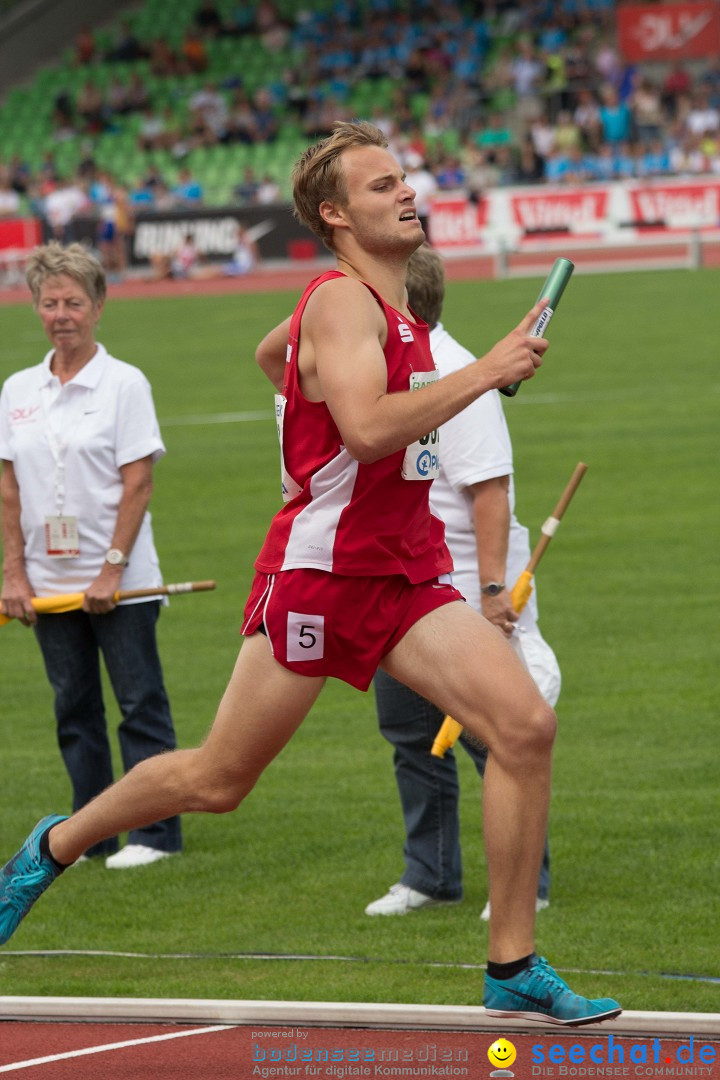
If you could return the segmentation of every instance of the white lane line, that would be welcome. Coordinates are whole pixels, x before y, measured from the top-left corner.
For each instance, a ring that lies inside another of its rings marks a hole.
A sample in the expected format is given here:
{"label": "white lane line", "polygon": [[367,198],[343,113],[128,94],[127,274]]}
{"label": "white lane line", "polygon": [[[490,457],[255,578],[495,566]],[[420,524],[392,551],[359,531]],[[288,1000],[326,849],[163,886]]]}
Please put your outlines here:
{"label": "white lane line", "polygon": [[211,1027],[207,1027],[138,1039],[129,1040],[50,1055],[41,1058],[29,1059],[0,1066],[0,1073],[9,1072],[62,1060],[66,1060],[119,1049],[191,1036],[213,1033],[232,1029],[235,1025],[217,1025]]}
{"label": "white lane line", "polygon": [[274,415],[271,410],[258,411],[236,412],[199,415],[191,415],[180,417],[174,417],[160,420],[160,427],[220,424],[248,422],[271,419]]}
{"label": "white lane line", "polygon": [[[513,401],[513,407],[520,405],[534,406],[582,403],[586,404],[624,400],[627,396],[627,391],[623,387],[590,393],[535,393],[531,395],[519,396]],[[273,418],[274,413],[270,410],[191,415],[160,419],[161,429],[166,427],[223,424],[263,421]],[[655,394],[650,390],[644,390],[644,396],[667,397],[667,391],[659,387]],[[704,395],[719,393],[720,384],[712,384],[704,388]]]}
{"label": "white lane line", "polygon": [[[384,964],[484,971],[486,967],[484,963],[455,961],[428,961],[403,959],[391,960],[384,957],[327,954],[281,953],[249,952],[159,953],[128,951],[78,949],[17,950],[3,949],[2,956],[7,957],[101,957],[143,960],[234,960],[257,961],[336,962],[367,964]],[[720,985],[720,977],[695,973],[656,971],[626,971],[610,969],[584,969],[559,967],[559,971],[572,974],[609,976],[619,978],[653,978],[697,982]],[[5,1019],[3,1003],[14,999],[0,997],[0,1019]]]}

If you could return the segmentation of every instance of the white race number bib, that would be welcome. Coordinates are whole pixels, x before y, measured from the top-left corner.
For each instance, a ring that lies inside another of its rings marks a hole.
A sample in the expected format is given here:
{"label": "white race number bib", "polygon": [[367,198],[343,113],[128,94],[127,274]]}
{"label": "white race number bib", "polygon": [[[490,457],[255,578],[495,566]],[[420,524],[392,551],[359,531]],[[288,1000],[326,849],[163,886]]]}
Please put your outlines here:
{"label": "white race number bib", "polygon": [[[419,480],[430,481],[436,479],[439,475],[440,467],[439,444],[439,430],[436,428],[407,447],[402,467],[402,477],[407,480]],[[438,380],[438,372],[436,371],[414,372],[410,374],[409,387],[410,391],[418,390]]]}

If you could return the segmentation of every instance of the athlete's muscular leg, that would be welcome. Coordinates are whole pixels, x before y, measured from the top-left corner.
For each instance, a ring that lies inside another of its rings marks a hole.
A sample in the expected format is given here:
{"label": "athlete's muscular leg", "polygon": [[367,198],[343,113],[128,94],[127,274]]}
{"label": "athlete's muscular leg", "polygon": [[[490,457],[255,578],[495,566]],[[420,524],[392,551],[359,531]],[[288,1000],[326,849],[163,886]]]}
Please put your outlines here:
{"label": "athlete's muscular leg", "polygon": [[500,632],[467,605],[454,602],[421,618],[383,661],[383,669],[435,703],[490,747],[483,788],[484,835],[490,883],[491,913],[489,959],[500,963],[513,961],[534,951],[535,894],[546,832],[550,790],[551,754],[556,725],[555,714],[543,699],[521,662]]}
{"label": "athlete's muscular leg", "polygon": [[234,670],[205,743],[197,749],[172,751],[143,761],[70,818],[51,829],[50,850],[60,863],[69,863],[101,839],[178,814],[195,811],[222,813],[234,810],[255,784],[264,769],[286,744],[312,706],[323,685],[325,679],[298,675],[283,668],[273,659],[266,637],[258,633],[244,641]]}

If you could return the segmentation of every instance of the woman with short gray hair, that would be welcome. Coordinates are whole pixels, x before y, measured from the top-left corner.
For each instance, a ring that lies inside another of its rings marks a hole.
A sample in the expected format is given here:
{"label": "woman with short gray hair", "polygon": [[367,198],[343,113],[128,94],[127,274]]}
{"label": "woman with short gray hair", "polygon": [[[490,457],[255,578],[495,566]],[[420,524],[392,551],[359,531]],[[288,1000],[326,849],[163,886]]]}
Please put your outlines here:
{"label": "woman with short gray hair", "polygon": [[[124,769],[177,744],[156,643],[160,599],[115,602],[117,590],[159,586],[162,581],[147,508],[152,490],[152,467],[165,452],[156,418],[150,385],[140,370],[111,356],[94,337],[107,295],[104,269],[82,245],[52,243],[36,248],[27,262],[26,276],[35,309],[52,347],[41,363],[9,376],[0,393],[0,441],[3,568],[0,610],[34,628],[53,692],[58,742],[72,784],[74,811],[87,803],[114,780],[98,658],[101,653],[122,715],[118,733]],[[87,856],[106,855],[109,868],[124,868],[154,862],[181,849],[180,820],[174,818],[132,831],[122,851],[115,836],[87,851]],[[37,615],[31,599],[70,592],[84,592],[83,610]]]}

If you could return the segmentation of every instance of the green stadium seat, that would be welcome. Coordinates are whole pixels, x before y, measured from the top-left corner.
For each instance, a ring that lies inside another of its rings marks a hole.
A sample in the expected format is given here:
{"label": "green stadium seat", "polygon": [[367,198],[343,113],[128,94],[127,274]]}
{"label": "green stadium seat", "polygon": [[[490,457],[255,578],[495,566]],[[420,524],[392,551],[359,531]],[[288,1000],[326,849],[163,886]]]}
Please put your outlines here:
{"label": "green stadium seat", "polygon": [[426,118],[430,98],[429,94],[421,93],[415,93],[410,98],[410,111],[413,117],[417,121],[422,121]]}

